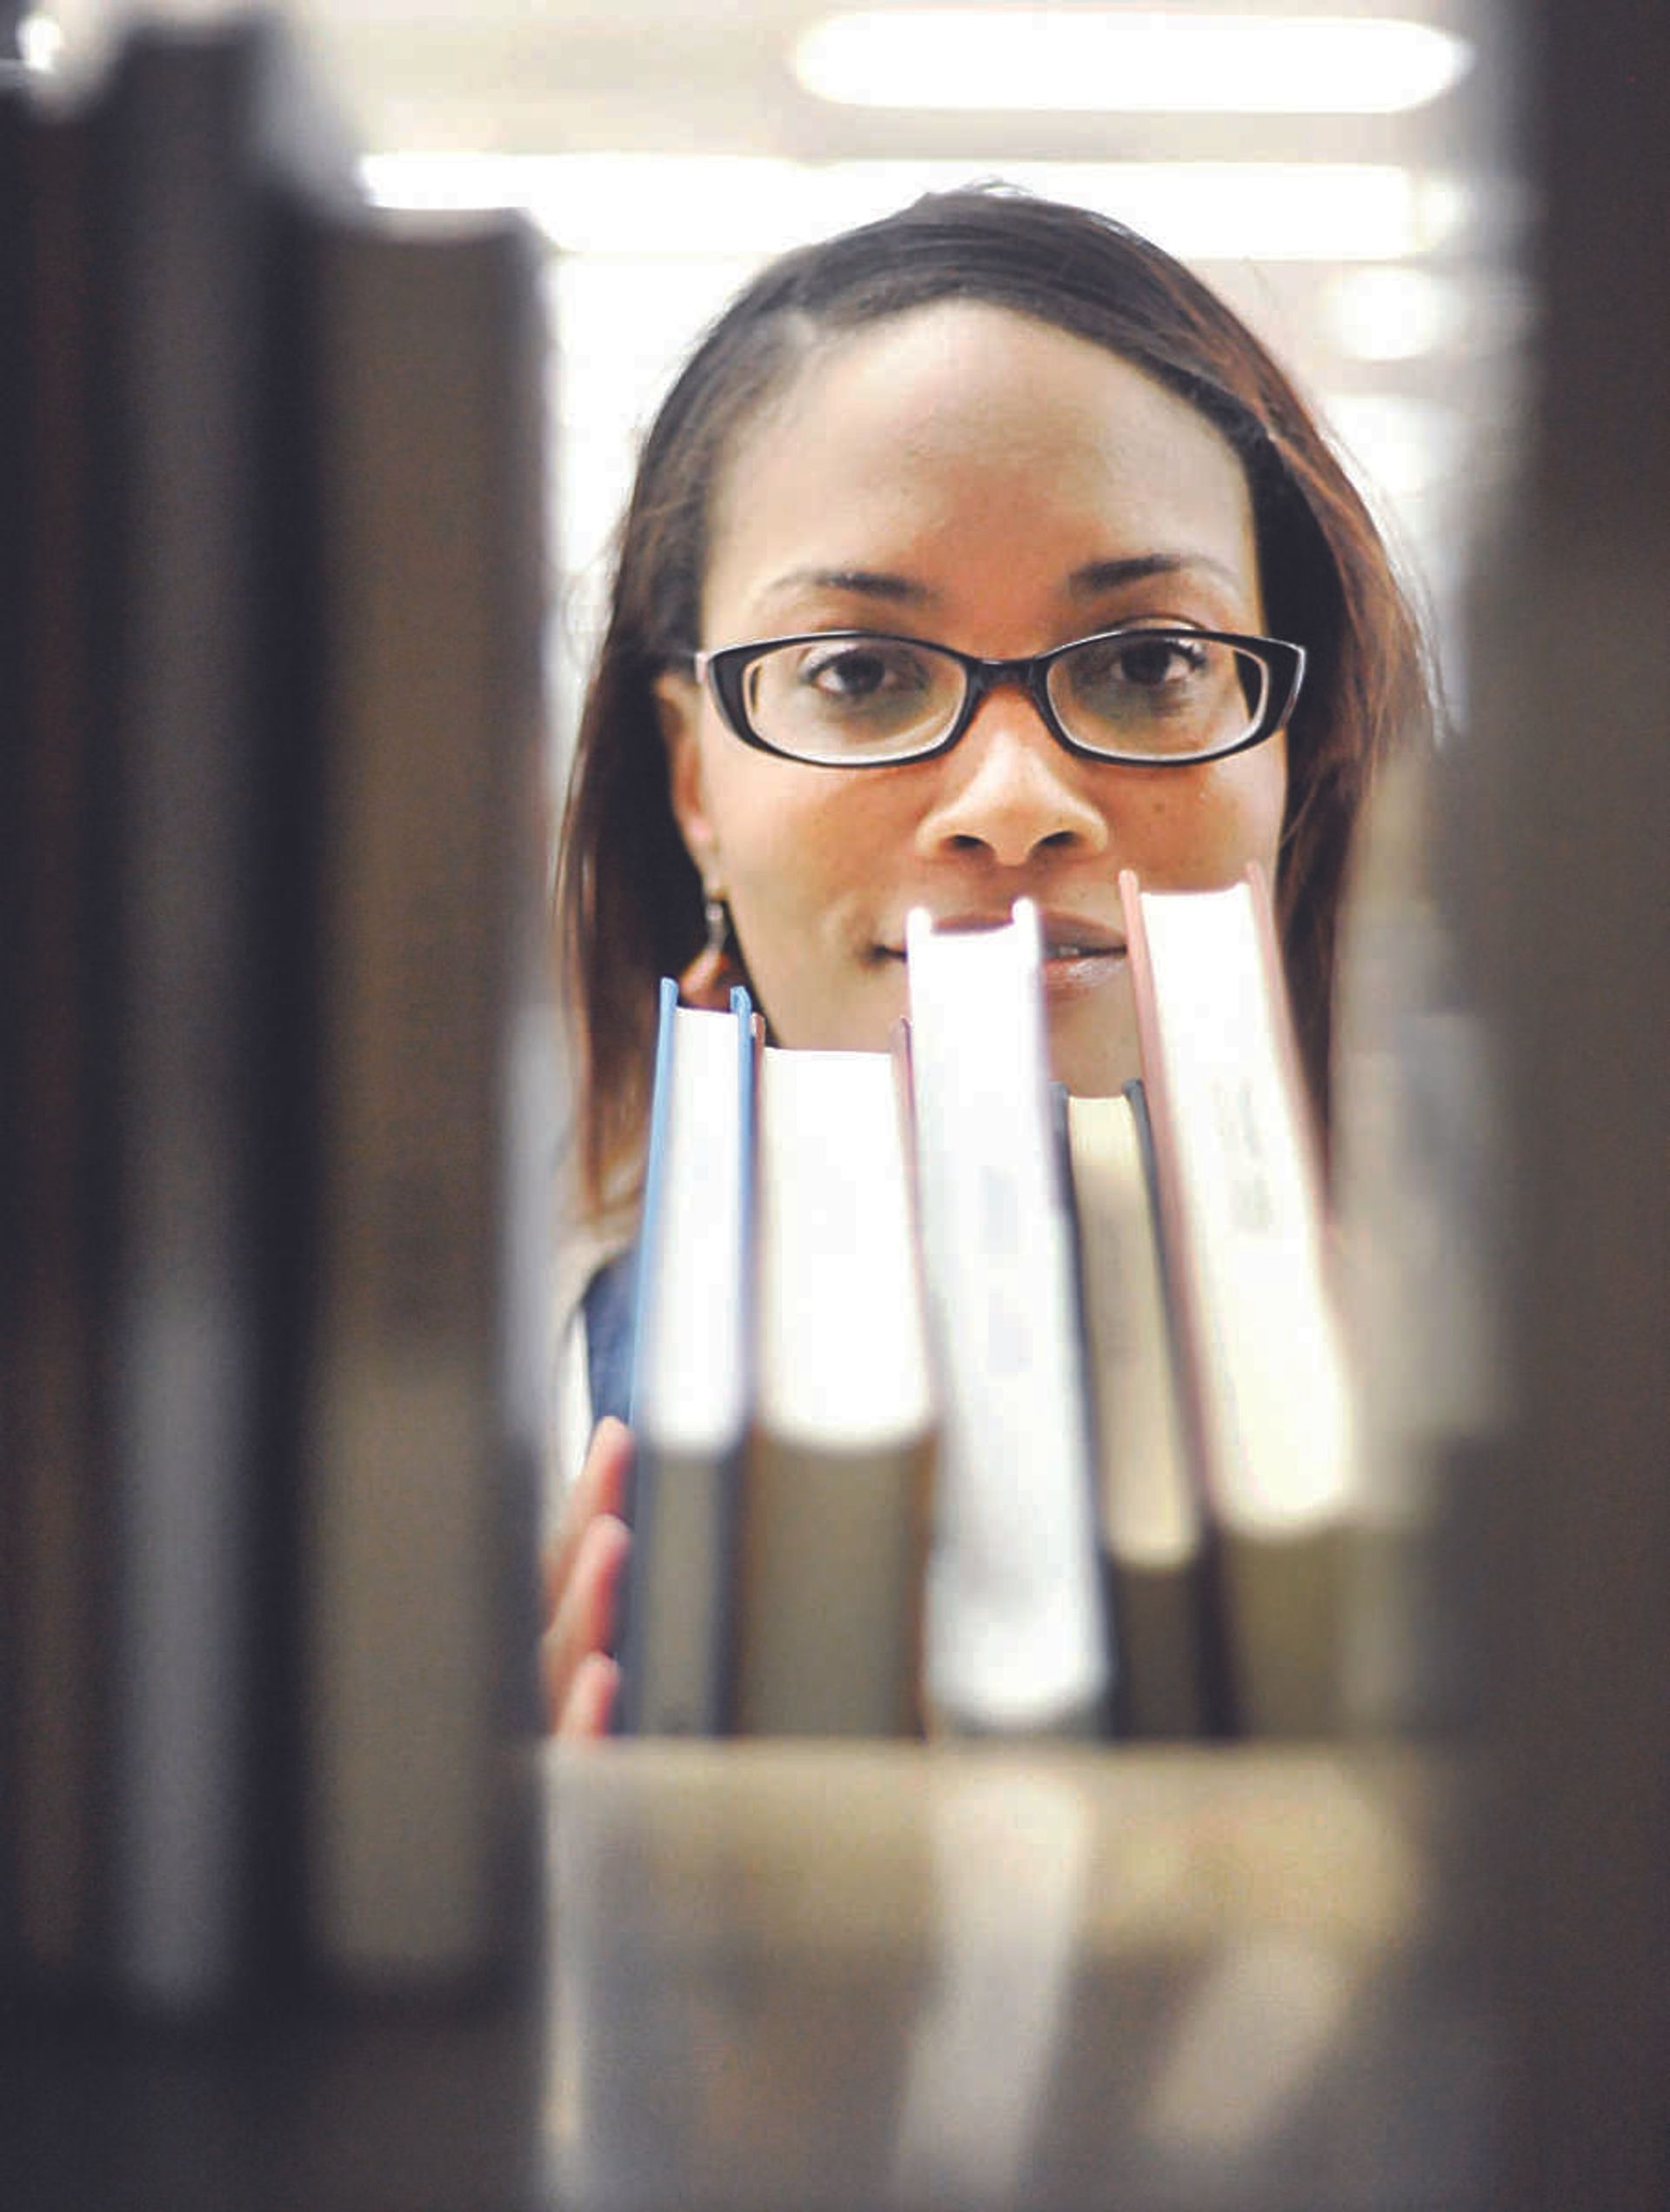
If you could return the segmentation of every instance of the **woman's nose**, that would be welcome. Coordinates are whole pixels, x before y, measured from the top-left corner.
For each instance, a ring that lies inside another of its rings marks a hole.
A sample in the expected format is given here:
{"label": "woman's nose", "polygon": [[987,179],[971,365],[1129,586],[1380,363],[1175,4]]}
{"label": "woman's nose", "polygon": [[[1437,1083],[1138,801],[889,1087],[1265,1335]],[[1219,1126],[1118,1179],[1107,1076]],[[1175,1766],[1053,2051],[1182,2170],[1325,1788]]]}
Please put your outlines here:
{"label": "woman's nose", "polygon": [[959,743],[939,762],[939,781],[917,829],[918,849],[928,854],[983,852],[1005,867],[1021,867],[1044,849],[1088,854],[1104,850],[1109,837],[1109,824],[1083,788],[1080,764],[1058,743],[1025,694],[1005,686],[987,696]]}

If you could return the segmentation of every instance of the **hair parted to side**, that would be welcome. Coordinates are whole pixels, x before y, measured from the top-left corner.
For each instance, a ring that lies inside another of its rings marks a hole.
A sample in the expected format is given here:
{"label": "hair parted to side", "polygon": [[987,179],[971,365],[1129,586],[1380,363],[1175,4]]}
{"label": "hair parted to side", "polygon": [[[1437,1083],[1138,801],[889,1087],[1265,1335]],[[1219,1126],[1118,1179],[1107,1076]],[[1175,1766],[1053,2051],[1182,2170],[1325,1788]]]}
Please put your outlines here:
{"label": "hair parted to side", "polygon": [[1286,374],[1234,313],[1179,262],[1110,218],[1001,186],[927,196],[895,215],[780,257],[712,324],[670,391],[645,438],[619,545],[611,611],[582,717],[561,841],[557,903],[562,972],[578,1052],[580,1199],[598,1215],[635,1196],[646,1127],[658,979],[686,966],[704,939],[703,887],[676,827],[653,687],[658,672],[698,647],[712,493],[731,450],[756,411],[823,341],[940,300],[972,300],[1010,309],[1104,347],[1186,398],[1220,431],[1241,458],[1250,484],[1268,631],[1308,649],[1306,686],[1288,728],[1288,794],[1275,890],[1279,922],[1306,1073],[1326,1120],[1337,916],[1354,823],[1375,768],[1393,750],[1432,740],[1435,696],[1424,640],[1384,544],[1359,493]]}

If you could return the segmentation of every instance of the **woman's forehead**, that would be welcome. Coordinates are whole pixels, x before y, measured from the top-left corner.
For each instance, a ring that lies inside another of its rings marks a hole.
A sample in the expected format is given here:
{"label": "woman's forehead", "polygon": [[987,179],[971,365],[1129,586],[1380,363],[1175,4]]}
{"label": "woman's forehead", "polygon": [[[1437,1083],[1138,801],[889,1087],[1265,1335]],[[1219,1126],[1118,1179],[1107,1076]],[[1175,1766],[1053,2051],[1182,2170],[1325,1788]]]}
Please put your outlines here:
{"label": "woman's forehead", "polygon": [[1199,411],[1142,367],[1095,341],[1005,306],[973,299],[935,302],[814,340],[738,430],[725,473],[745,476],[763,449],[835,434],[892,451],[900,445],[931,452],[937,440],[959,447],[990,429],[1019,461],[1068,436],[1091,443],[1157,441],[1160,448],[1198,442],[1239,468],[1227,439]]}
{"label": "woman's forehead", "polygon": [[1224,436],[1189,403],[1112,351],[1010,310],[959,300],[913,310],[815,347],[738,436],[715,491],[710,540],[709,595],[754,591],[769,576],[833,565],[875,566],[946,553],[944,541],[1024,540],[1030,557],[1060,560],[1064,576],[1091,561],[1155,551],[1198,556],[1256,578],[1252,506],[1242,464]]}

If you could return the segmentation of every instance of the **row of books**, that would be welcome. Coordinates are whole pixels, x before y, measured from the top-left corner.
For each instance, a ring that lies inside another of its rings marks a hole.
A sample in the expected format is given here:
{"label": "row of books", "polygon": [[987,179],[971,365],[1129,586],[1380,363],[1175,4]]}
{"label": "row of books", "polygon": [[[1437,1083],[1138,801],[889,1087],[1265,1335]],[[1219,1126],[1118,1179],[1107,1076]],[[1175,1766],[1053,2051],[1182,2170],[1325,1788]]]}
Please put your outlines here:
{"label": "row of books", "polygon": [[1258,870],[1221,892],[1155,892],[1121,880],[1143,1074],[1119,1097],[1067,1099],[1050,1083],[1037,916],[1023,900],[1007,926],[979,932],[938,930],[918,914],[908,932],[909,1013],[893,1054],[785,1051],[765,1043],[745,992],[724,1013],[685,1008],[665,984],[635,1299],[633,1551],[624,1613],[622,1725],[628,1732],[902,1734],[933,1731],[1196,1737],[1327,1734],[1340,1723],[1356,1461],[1352,1403],[1332,1283],[1316,1137],[1295,1053],[1265,882]]}
{"label": "row of books", "polygon": [[0,92],[0,458],[9,573],[0,652],[0,926],[3,1358],[0,1371],[0,1931],[6,1981],[190,2012],[280,1980],[474,1974],[498,1944],[510,1663],[532,1649],[532,1574],[524,1603],[504,1522],[532,1454],[537,1392],[514,1360],[504,1187],[526,1128],[513,1079],[538,926],[544,510],[538,255],[517,220],[404,225],[364,205],[348,145],[271,18],[134,27],[95,82]]}

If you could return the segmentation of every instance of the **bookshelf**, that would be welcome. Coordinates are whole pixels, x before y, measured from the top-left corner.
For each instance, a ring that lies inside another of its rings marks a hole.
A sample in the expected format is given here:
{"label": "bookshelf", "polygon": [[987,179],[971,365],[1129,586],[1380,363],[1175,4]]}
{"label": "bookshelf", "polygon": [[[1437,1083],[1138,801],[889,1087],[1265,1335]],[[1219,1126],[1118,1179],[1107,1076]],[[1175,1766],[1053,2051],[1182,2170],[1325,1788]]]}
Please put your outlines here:
{"label": "bookshelf", "polygon": [[1455,1801],[1450,1777],[1429,1762],[1292,1752],[1095,1754],[753,1745],[563,1751],[551,1766],[552,2047],[545,2147],[564,2205],[857,2208],[1172,2206],[1435,2208],[1480,2200],[1490,2042],[1444,1919]]}
{"label": "bookshelf", "polygon": [[1502,1057],[1514,1231],[1499,1290],[1515,1380],[1510,1424],[1444,1477],[1473,1500],[1464,1597],[1483,1734],[1469,1746],[1093,1755],[626,1746],[539,1754],[518,1796],[519,1833],[545,1836],[548,1922],[524,1889],[505,1975],[482,1992],[379,2003],[290,2002],[175,2025],[9,2005],[0,2032],[0,2195],[19,2212],[96,2202],[107,2211],[543,2212],[554,2205],[1120,2206],[1123,2212],[1458,2212],[1662,2202],[1670,2025],[1670,1715],[1660,1661],[1670,1624],[1664,1025],[1670,465],[1661,104],[1670,24],[1620,0],[1541,0],[1523,10],[1531,168],[1546,197],[1534,256],[1544,298],[1540,393],[1520,506],[1488,570],[1479,617],[1477,738],[1448,781],[1447,902]]}
{"label": "bookshelf", "polygon": [[71,2038],[36,2030],[14,2056],[0,2135],[10,2205],[335,2212],[528,2212],[735,2207],[913,2212],[945,2207],[1320,2206],[1405,2212],[1480,2202],[1486,2037],[1443,1921],[1454,1825],[1447,1777],[1407,1756],[1343,1761],[1326,1754],[932,1755],[903,1746],[813,1749],[763,1745],[569,1748],[544,1754],[551,1932],[547,1965],[494,2004],[272,2021],[195,2038]]}

